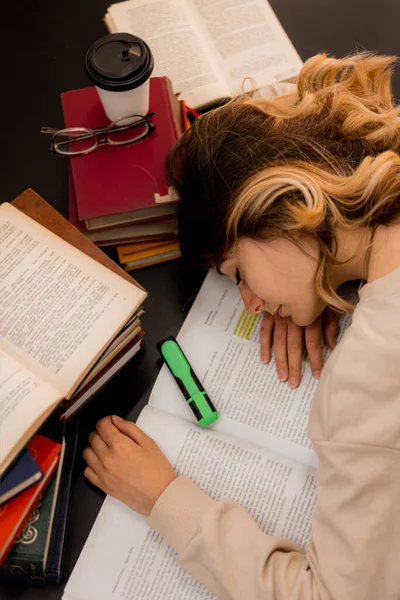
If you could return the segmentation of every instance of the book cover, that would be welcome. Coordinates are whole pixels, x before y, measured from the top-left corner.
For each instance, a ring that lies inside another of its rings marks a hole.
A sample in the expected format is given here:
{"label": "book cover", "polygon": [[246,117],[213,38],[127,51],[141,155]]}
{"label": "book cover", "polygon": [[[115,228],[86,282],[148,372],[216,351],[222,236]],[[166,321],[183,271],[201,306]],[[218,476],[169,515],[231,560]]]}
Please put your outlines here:
{"label": "book cover", "polygon": [[[136,225],[162,223],[177,222],[177,203],[165,203],[153,208],[149,211],[143,213],[139,210],[124,214],[124,218],[120,215],[111,215],[103,225],[86,228],[85,222],[80,221],[78,215],[77,203],[74,183],[71,168],[69,167],[68,177],[69,193],[69,208],[68,217],[70,222],[84,235],[90,240],[96,243],[96,234],[100,234],[103,238],[107,237],[107,241],[112,241],[115,232],[121,231],[124,227],[128,227]],[[92,218],[91,222],[97,221]]]}
{"label": "book cover", "polygon": [[41,471],[29,450],[25,449],[19,456],[0,479],[0,505],[5,503],[37,482],[41,479],[43,475]]}
{"label": "book cover", "polygon": [[23,526],[31,511],[48,482],[57,465],[59,454],[61,450],[61,445],[37,433],[31,441],[28,446],[37,463],[44,475],[41,481],[32,486],[4,505],[0,507],[0,566],[2,565],[13,543]]}
{"label": "book cover", "polygon": [[[157,201],[169,195],[169,184],[166,171],[166,156],[171,146],[180,137],[182,130],[180,119],[180,105],[171,92],[169,80],[163,76],[150,80],[150,112],[156,113],[152,118],[155,128],[153,133],[135,144],[116,146],[106,145],[86,155],[71,156],[71,166],[76,196],[79,222],[118,213],[161,206]],[[109,124],[95,88],[91,87],[62,93],[62,103],[66,128],[78,126],[92,128],[103,127]],[[178,112],[171,106],[174,101],[178,106]]]}

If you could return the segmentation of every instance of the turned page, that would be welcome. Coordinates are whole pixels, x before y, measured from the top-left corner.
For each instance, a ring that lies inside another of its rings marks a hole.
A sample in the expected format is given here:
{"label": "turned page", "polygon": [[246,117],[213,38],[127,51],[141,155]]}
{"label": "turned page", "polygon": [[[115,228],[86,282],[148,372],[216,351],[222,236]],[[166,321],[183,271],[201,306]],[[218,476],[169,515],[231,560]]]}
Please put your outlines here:
{"label": "turned page", "polygon": [[55,235],[6,202],[0,208],[0,347],[23,364],[40,378],[58,389],[61,396],[67,397],[144,299],[145,293]]}
{"label": "turned page", "polygon": [[[210,270],[177,338],[193,368],[220,414],[220,419],[213,424],[214,429],[232,436],[253,442],[262,447],[316,467],[316,457],[307,434],[307,428],[310,405],[319,383],[313,377],[309,363],[303,359],[301,383],[297,389],[291,389],[286,382],[280,382],[277,378],[274,359],[268,365],[260,362],[259,332],[262,316],[251,316],[245,309],[237,286],[226,277],[219,276],[215,271]],[[190,420],[194,417],[175,381],[164,364],[153,388],[149,403],[159,409]],[[342,320],[342,330],[348,324],[349,318]],[[329,351],[325,349],[325,359]]]}
{"label": "turned page", "polygon": [[52,410],[59,399],[59,392],[36,376],[22,364],[0,349],[0,475],[6,469],[17,454],[26,444],[41,423]]}
{"label": "turned page", "polygon": [[266,0],[196,0],[188,0],[200,16],[199,25],[209,36],[210,42],[217,54],[222,71],[225,76],[232,95],[236,95],[242,92],[244,78],[251,78],[250,86],[246,84],[245,89],[251,89],[258,88],[266,84],[289,79],[297,75],[302,66],[302,61],[272,9]]}
{"label": "turned page", "polygon": [[[146,406],[139,418],[138,425],[157,442],[179,474],[187,475],[216,500],[224,498],[237,501],[253,516],[262,531],[270,535],[288,537],[304,548],[311,537],[311,518],[315,503],[315,470],[273,453],[266,452],[249,443],[241,442],[210,430],[203,430],[198,426]],[[176,554],[157,533],[149,528],[145,519],[111,497],[107,497],[66,588],[64,600],[128,599],[133,600],[211,600],[216,597],[193,579],[179,566]]]}
{"label": "turned page", "polygon": [[220,71],[217,57],[208,38],[204,39],[199,32],[198,23],[198,16],[193,14],[186,0],[133,0],[111,5],[106,16],[106,23],[111,31],[125,31],[141,37],[149,44],[155,59],[155,68],[152,76],[168,76],[172,81],[174,92],[180,95],[190,106],[198,106],[219,98],[230,95],[230,89]]}

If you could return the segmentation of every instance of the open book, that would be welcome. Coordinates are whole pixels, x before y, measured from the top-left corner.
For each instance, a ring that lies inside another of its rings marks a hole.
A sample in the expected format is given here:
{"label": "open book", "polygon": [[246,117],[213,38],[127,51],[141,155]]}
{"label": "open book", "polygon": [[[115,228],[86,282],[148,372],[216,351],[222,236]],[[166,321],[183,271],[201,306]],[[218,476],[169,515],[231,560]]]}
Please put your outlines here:
{"label": "open book", "polygon": [[[152,392],[149,404],[141,413],[138,424],[147,434],[154,438],[179,473],[189,476],[215,499],[226,498],[239,502],[253,515],[262,530],[271,535],[288,537],[304,548],[310,538],[311,519],[315,501],[315,470],[317,459],[306,433],[310,404],[319,382],[312,378],[310,366],[304,361],[300,388],[291,389],[276,378],[274,361],[267,365],[261,363],[259,357],[259,330],[261,317],[249,315],[244,309],[237,287],[227,278],[210,271],[178,337],[180,344],[220,414],[220,419],[206,430],[199,427],[168,369],[163,366]],[[204,588],[189,577],[178,564],[174,551],[148,526],[144,517],[136,514],[115,499],[107,497],[66,588],[64,600],[114,600],[118,599],[141,600],[202,600],[214,598]],[[346,316],[341,325],[343,330],[350,320]]]}
{"label": "open book", "polygon": [[[137,310],[147,295],[142,289],[89,256],[49,230],[61,224],[69,233],[69,228],[79,235],[73,227],[30,189],[14,201],[20,205],[35,210],[35,216],[46,215],[49,221],[45,227],[11,204],[5,203],[0,206],[0,463],[0,476],[47,417],[62,399],[70,399],[91,380],[104,373],[105,366],[111,364],[119,352],[134,343],[141,331]],[[83,244],[91,244],[85,238]]]}
{"label": "open book", "polygon": [[143,38],[149,45],[155,57],[155,68],[153,76],[167,75],[172,81],[174,90],[189,106],[198,107],[225,97],[231,97],[243,92],[242,86],[245,78],[253,78],[251,84],[246,86],[246,91],[274,82],[287,80],[296,76],[302,65],[302,61],[266,0],[225,0],[221,2],[213,0],[130,0],[110,5],[105,20],[110,32],[129,32]]}

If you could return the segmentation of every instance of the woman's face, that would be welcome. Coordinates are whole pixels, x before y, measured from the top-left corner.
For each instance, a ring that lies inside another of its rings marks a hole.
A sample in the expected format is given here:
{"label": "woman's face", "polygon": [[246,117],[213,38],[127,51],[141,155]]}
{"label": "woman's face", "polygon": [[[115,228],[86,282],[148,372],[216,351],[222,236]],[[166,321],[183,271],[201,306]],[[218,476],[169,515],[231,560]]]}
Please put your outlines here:
{"label": "woman's face", "polygon": [[262,310],[285,317],[291,317],[298,326],[305,326],[313,322],[322,311],[325,306],[316,293],[315,277],[318,255],[317,247],[314,241],[305,237],[300,242],[303,250],[288,240],[282,238],[269,241],[257,241],[245,238],[239,240],[235,250],[229,258],[222,263],[219,270],[237,283],[247,310],[254,314]]}

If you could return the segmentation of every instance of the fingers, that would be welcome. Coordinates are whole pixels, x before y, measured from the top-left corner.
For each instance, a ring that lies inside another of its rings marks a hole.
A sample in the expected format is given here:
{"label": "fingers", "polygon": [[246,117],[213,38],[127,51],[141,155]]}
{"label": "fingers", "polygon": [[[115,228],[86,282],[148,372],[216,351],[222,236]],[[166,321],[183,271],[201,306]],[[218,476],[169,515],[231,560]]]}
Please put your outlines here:
{"label": "fingers", "polygon": [[85,449],[83,453],[83,457],[87,464],[93,471],[98,472],[100,467],[100,460],[99,458],[91,447],[89,447]]}
{"label": "fingers", "polygon": [[98,421],[96,425],[96,429],[102,440],[106,443],[108,447],[112,447],[114,443],[116,443],[120,436],[121,435],[119,431],[112,422],[111,417],[106,417]]}
{"label": "fingers", "polygon": [[100,487],[100,482],[99,478],[96,473],[92,468],[88,466],[84,471],[84,475],[90,482],[98,487]]}
{"label": "fingers", "polygon": [[278,377],[281,381],[286,381],[288,377],[287,347],[287,324],[286,319],[282,318],[277,314],[274,318],[274,332],[273,336],[274,340],[274,352],[276,364],[276,368]]}
{"label": "fingers", "polygon": [[107,451],[109,449],[107,445],[97,432],[92,432],[89,436],[89,441],[92,448],[97,456],[101,459],[101,458]]}
{"label": "fingers", "polygon": [[327,346],[332,350],[335,348],[337,342],[338,330],[338,325],[336,315],[334,311],[327,307],[324,312],[323,317],[323,321],[324,335]]}
{"label": "fingers", "polygon": [[260,330],[260,355],[262,363],[269,363],[271,358],[271,353],[272,333],[274,326],[274,317],[269,313],[265,312],[263,316],[261,325]]}
{"label": "fingers", "polygon": [[287,325],[287,350],[289,370],[289,376],[288,383],[290,387],[297,387],[300,381],[302,361],[303,332],[303,328],[298,326],[289,318]]}
{"label": "fingers", "polygon": [[312,371],[314,377],[319,378],[320,376],[323,365],[322,350],[322,344],[321,329],[322,321],[320,316],[313,323],[305,328],[305,338],[306,346],[310,361]]}
{"label": "fingers", "polygon": [[142,431],[135,423],[131,421],[125,420],[120,417],[113,415],[112,417],[112,421],[116,428],[122,433],[130,438],[139,445],[146,448],[146,445],[153,444],[153,440]]}

